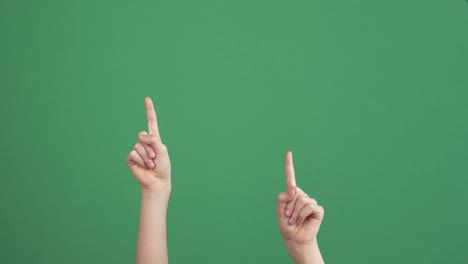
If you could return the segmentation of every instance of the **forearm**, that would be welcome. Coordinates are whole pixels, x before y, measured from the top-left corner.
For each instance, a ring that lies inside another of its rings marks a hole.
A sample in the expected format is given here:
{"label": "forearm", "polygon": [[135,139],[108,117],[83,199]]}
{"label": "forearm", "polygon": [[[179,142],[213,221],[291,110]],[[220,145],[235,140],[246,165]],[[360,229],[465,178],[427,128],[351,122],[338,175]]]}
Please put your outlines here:
{"label": "forearm", "polygon": [[170,186],[157,192],[142,192],[139,227],[135,263],[138,264],[167,264],[168,262],[166,231],[166,218],[170,192]]}
{"label": "forearm", "polygon": [[317,241],[314,241],[312,244],[308,245],[289,245],[287,242],[286,245],[287,249],[295,264],[324,264],[324,261],[321,255],[318,245]]}

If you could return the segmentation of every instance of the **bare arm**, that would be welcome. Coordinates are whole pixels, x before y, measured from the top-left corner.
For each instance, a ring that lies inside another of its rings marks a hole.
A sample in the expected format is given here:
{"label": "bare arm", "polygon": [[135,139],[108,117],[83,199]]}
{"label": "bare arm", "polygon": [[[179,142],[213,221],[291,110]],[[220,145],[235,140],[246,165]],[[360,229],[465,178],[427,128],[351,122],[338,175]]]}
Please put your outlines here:
{"label": "bare arm", "polygon": [[140,218],[135,263],[138,264],[164,264],[168,263],[166,232],[166,215],[170,192],[170,186],[166,189],[164,189],[159,192],[142,192],[141,203]]}
{"label": "bare arm", "polygon": [[321,255],[318,245],[317,241],[314,241],[312,244],[308,245],[290,245],[290,243],[286,242],[286,245],[288,252],[296,264],[324,264],[324,261]]}
{"label": "bare arm", "polygon": [[136,252],[135,261],[136,264],[168,264],[166,229],[166,215],[171,189],[171,168],[169,156],[166,146],[162,143],[158,128],[156,115],[153,104],[150,98],[145,98],[145,103],[148,122],[149,133],[144,132],[140,132],[138,136],[138,141],[135,145],[133,150],[128,154],[127,159],[128,166],[139,183],[141,187],[141,198],[140,219]]}

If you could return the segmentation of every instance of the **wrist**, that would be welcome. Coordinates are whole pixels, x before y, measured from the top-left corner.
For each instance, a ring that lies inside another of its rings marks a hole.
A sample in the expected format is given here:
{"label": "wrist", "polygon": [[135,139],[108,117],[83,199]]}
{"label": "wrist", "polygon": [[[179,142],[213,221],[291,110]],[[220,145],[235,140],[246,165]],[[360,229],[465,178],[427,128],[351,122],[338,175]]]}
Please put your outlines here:
{"label": "wrist", "polygon": [[320,264],[324,263],[320,252],[317,240],[314,240],[303,244],[290,241],[285,241],[287,250],[289,254],[293,260],[295,264]]}
{"label": "wrist", "polygon": [[141,186],[141,193],[144,195],[154,196],[157,195],[170,195],[171,190],[172,188],[170,180],[169,182],[162,182],[149,186]]}
{"label": "wrist", "polygon": [[169,202],[171,190],[171,186],[170,185],[166,185],[164,186],[158,186],[158,188],[153,188],[149,189],[145,188],[141,188],[141,194],[142,200],[148,201],[149,202],[151,201],[164,205],[166,208]]}
{"label": "wrist", "polygon": [[146,189],[142,188],[141,191],[141,204],[155,206],[155,208],[157,208],[167,210],[168,204],[169,204],[170,194],[171,190],[169,186],[165,188],[151,189]]}

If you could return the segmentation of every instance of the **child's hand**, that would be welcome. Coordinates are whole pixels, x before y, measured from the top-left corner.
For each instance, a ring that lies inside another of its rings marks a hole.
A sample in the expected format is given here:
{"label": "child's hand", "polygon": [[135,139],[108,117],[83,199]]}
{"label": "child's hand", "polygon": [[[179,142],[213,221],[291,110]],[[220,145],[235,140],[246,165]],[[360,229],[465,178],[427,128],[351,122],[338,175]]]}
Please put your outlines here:
{"label": "child's hand", "polygon": [[167,148],[161,141],[161,140],[158,128],[156,115],[153,104],[150,98],[146,96],[145,102],[148,124],[149,134],[143,131],[138,134],[139,141],[135,144],[134,149],[127,155],[127,163],[131,171],[141,186],[142,191],[159,191],[163,189],[170,189],[171,185],[171,165]]}
{"label": "child's hand", "polygon": [[[279,193],[277,207],[276,209],[279,227],[289,253],[296,263],[320,263],[315,261],[303,261],[306,259],[321,259],[316,254],[320,255],[317,243],[317,236],[324,214],[324,210],[314,199],[309,197],[306,193],[296,186],[294,171],[291,152],[287,152],[285,159],[285,171],[287,187],[287,192]],[[314,253],[316,251],[319,253]]]}

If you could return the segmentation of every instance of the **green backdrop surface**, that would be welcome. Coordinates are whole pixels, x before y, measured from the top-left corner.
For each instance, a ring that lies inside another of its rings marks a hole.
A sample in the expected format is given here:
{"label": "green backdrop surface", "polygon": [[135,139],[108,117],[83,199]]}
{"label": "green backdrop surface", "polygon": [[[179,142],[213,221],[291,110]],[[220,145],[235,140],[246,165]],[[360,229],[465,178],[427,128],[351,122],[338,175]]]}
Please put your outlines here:
{"label": "green backdrop surface", "polygon": [[0,1],[0,80],[1,96],[0,263],[133,263],[138,221],[139,188],[126,166],[125,157],[146,125],[143,98],[150,95],[155,101],[163,140],[169,148],[173,165],[173,188],[168,215],[168,244],[171,263],[290,263],[278,230],[274,211],[277,193],[284,190],[283,157],[286,150],[293,149],[298,185],[325,206],[326,214],[318,239],[327,263],[466,263],[468,259],[468,191],[468,6],[466,1],[375,1],[371,0],[333,1],[318,0],[298,1],[95,1],[4,1]]}

